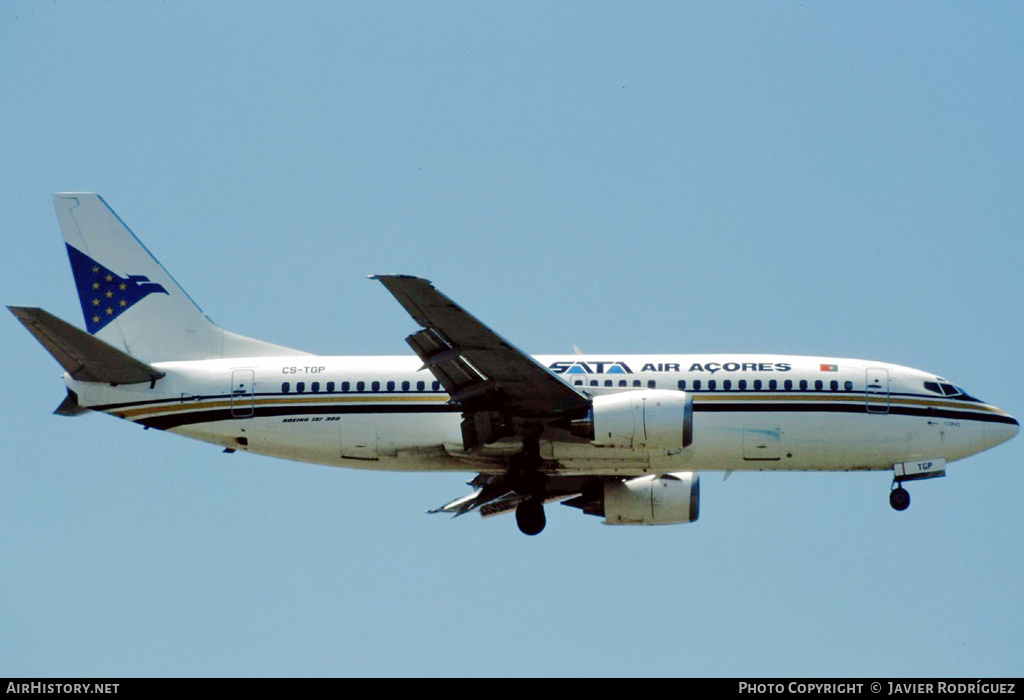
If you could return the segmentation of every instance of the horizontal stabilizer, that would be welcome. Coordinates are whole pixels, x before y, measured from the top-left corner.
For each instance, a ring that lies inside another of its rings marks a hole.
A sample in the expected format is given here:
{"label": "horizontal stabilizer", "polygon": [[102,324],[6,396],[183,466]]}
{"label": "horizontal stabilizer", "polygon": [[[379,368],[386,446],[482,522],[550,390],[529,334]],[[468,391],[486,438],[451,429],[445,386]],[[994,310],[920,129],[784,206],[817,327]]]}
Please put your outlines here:
{"label": "horizontal stabilizer", "polygon": [[71,417],[77,416],[87,412],[89,409],[83,408],[78,402],[78,396],[69,389],[66,397],[53,413],[56,415]]}
{"label": "horizontal stabilizer", "polygon": [[153,382],[163,377],[163,373],[66,322],[39,308],[27,307],[7,307],[72,377],[79,381],[100,382],[114,385]]}

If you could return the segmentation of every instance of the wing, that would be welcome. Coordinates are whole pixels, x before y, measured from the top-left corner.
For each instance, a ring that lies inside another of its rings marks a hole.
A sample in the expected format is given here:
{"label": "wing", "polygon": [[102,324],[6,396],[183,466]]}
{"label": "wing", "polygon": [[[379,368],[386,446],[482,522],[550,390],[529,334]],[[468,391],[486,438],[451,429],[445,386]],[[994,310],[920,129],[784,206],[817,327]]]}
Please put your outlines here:
{"label": "wing", "polygon": [[464,408],[463,437],[467,449],[508,436],[521,436],[555,420],[574,417],[586,412],[590,404],[589,398],[504,339],[439,291],[428,281],[417,277],[398,275],[372,276],[383,284],[423,329],[405,339],[418,356],[443,385],[453,400]]}

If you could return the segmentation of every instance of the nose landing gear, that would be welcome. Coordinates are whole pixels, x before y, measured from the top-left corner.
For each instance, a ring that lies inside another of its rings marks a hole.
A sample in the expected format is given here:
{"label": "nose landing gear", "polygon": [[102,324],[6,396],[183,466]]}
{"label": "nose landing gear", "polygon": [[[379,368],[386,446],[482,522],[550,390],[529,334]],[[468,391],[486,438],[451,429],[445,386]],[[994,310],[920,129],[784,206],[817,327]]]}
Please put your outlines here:
{"label": "nose landing gear", "polygon": [[910,506],[910,496],[908,491],[900,485],[896,486],[898,482],[894,481],[893,485],[897,487],[891,490],[889,499],[891,507],[897,511],[904,511]]}
{"label": "nose landing gear", "polygon": [[891,507],[897,511],[905,511],[910,506],[910,495],[902,485],[906,481],[912,481],[942,477],[945,476],[945,468],[946,460],[942,458],[935,458],[931,459],[893,464],[893,481],[889,500]]}

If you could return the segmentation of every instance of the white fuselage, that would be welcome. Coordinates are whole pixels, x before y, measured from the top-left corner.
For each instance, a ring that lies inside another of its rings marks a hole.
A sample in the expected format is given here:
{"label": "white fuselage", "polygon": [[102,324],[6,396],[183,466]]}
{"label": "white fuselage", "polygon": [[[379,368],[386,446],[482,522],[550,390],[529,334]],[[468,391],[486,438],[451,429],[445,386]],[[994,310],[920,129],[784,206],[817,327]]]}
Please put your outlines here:
{"label": "white fuselage", "polygon": [[[688,391],[693,397],[693,443],[684,449],[643,449],[627,446],[601,447],[584,440],[542,440],[542,457],[558,464],[560,473],[634,476],[654,472],[717,470],[884,470],[899,462],[937,458],[954,461],[1002,443],[1015,435],[1019,426],[1008,413],[963,394],[941,389],[952,385],[930,373],[891,364],[846,359],[769,355],[563,355],[535,357],[563,380],[593,396],[649,388]],[[64,379],[84,407],[233,449],[328,465],[391,470],[445,470],[503,472],[520,441],[499,441],[468,454],[463,448],[460,410],[416,357],[339,357],[301,356],[157,363],[166,376],[153,384],[114,386]]]}

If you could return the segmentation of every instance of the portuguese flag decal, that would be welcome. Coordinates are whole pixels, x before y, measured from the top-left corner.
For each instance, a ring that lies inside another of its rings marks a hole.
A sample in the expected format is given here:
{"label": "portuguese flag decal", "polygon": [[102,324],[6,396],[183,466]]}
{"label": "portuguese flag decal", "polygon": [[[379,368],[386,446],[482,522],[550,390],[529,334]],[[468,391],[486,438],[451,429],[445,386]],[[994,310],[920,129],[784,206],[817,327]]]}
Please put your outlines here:
{"label": "portuguese flag decal", "polygon": [[838,372],[838,365],[832,364],[820,364],[820,372]]}

